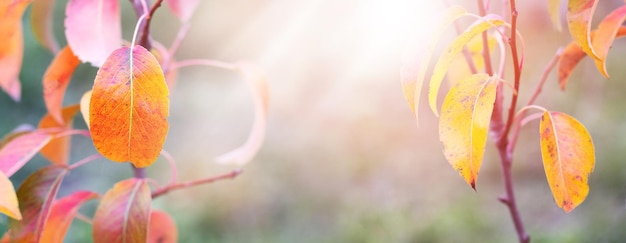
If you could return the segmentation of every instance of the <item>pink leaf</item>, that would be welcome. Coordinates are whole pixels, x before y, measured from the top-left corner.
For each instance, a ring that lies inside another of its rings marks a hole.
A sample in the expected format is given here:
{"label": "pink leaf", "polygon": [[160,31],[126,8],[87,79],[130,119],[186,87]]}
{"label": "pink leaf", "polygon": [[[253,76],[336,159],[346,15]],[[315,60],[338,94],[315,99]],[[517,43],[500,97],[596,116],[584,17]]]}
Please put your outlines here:
{"label": "pink leaf", "polygon": [[78,191],[70,195],[54,201],[52,206],[46,223],[43,229],[40,243],[62,243],[66,233],[69,228],[71,223],[78,211],[78,210],[82,204],[90,200],[98,197],[98,194],[90,191]]}
{"label": "pink leaf", "polygon": [[52,135],[39,131],[35,131],[30,133],[20,136],[12,140],[0,149],[0,171],[4,172],[9,177],[12,175],[23,166],[42,148],[52,139]]}

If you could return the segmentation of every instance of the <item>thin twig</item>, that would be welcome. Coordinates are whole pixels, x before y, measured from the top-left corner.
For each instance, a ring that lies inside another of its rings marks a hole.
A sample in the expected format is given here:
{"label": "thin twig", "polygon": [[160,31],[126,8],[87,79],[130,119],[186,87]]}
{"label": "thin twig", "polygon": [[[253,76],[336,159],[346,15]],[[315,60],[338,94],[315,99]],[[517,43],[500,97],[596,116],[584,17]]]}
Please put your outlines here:
{"label": "thin twig", "polygon": [[94,154],[87,157],[70,165],[69,168],[71,170],[76,169],[76,168],[93,161],[97,159],[104,157],[98,153],[99,154]]}
{"label": "thin twig", "polygon": [[242,170],[234,170],[234,171],[221,175],[213,177],[206,178],[177,183],[175,184],[169,185],[163,188],[157,190],[152,193],[152,199],[156,198],[173,190],[181,189],[203,184],[207,184],[218,181],[228,179],[232,179],[241,174]]}
{"label": "thin twig", "polygon": [[[485,32],[482,32],[483,56],[485,66],[485,70],[487,74],[491,76],[493,75],[493,71],[491,61],[489,46],[488,39],[488,35],[487,31],[483,31]],[[486,9],[483,0],[477,0],[479,12],[479,15],[483,17],[486,15]]]}
{"label": "thin twig", "polygon": [[93,219],[90,218],[83,214],[79,212],[77,212],[75,216],[75,218],[80,220],[91,225],[93,225]]}
{"label": "thin twig", "polygon": [[175,184],[177,181],[177,167],[176,163],[174,159],[168,151],[163,150],[162,149],[161,154],[168,162],[170,166],[171,175],[170,180],[170,185]]}
{"label": "thin twig", "polygon": [[184,67],[191,66],[200,65],[219,68],[230,70],[236,70],[237,66],[233,64],[225,62],[215,60],[205,59],[189,59],[187,60],[178,61],[174,63],[173,63],[170,69],[178,69]]}

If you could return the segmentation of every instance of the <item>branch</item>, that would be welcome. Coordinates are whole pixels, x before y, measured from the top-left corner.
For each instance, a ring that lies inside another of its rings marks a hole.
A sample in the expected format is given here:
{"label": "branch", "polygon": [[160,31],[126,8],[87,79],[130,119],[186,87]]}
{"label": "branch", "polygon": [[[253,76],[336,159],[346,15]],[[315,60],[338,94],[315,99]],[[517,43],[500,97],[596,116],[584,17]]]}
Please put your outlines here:
{"label": "branch", "polygon": [[154,199],[173,190],[175,190],[194,186],[203,184],[207,184],[218,181],[228,179],[232,179],[236,177],[243,172],[242,170],[234,170],[232,172],[218,176],[189,181],[177,183],[175,184],[171,184],[163,188],[157,190],[152,193],[152,198]]}
{"label": "branch", "polygon": [[151,49],[151,43],[149,38],[150,34],[150,28],[151,18],[154,14],[157,8],[161,6],[163,0],[157,0],[155,2],[147,13],[143,6],[142,1],[146,0],[130,0],[133,6],[133,8],[138,18],[143,15],[146,15],[146,20],[140,25],[141,33],[140,38],[138,44],[149,50]]}

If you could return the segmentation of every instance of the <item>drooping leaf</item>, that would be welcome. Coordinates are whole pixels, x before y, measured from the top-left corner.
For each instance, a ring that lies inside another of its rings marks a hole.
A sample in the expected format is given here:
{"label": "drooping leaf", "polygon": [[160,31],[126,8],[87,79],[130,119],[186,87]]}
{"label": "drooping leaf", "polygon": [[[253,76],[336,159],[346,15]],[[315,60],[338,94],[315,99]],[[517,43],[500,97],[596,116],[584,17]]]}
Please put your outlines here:
{"label": "drooping leaf", "polygon": [[491,116],[493,109],[495,99],[497,82],[493,80],[487,75],[483,73],[479,73],[459,82],[453,87],[449,91],[444,100],[439,125],[439,135],[444,147],[444,153],[447,160],[460,174],[471,187],[475,189],[475,185],[483,158]]}
{"label": "drooping leaf", "polygon": [[197,6],[199,2],[198,0],[166,0],[167,5],[172,13],[182,21],[180,22],[188,22]]}
{"label": "drooping leaf", "polygon": [[29,0],[16,0],[12,1],[4,0],[0,2],[0,87],[15,101],[19,101],[21,97],[21,85],[19,79],[19,73],[21,68],[23,55],[23,44],[22,17],[25,9],[31,1]]}
{"label": "drooping leaf", "polygon": [[92,90],[88,90],[90,91],[85,92],[81,98],[80,103],[80,110],[84,120],[88,128],[90,127],[89,119],[89,111],[91,98],[92,94]]}
{"label": "drooping leaf", "polygon": [[70,0],[66,6],[65,33],[68,44],[79,59],[84,62],[90,62],[93,66],[100,67],[104,62],[109,54],[120,47],[122,42],[121,34],[121,30],[119,1],[101,0]]}
{"label": "drooping leaf", "polygon": [[572,117],[566,114],[558,112],[551,112],[545,111],[540,122],[540,140],[542,157],[548,183],[550,187],[557,205],[562,208],[565,212],[569,212],[583,202],[589,192],[588,177],[593,170],[595,162],[594,146],[590,135],[583,125],[578,121]]}
{"label": "drooping leaf", "polygon": [[80,63],[78,59],[73,53],[69,46],[65,46],[58,54],[52,62],[44,75],[43,81],[44,99],[46,106],[50,115],[60,123],[64,122],[61,113],[63,98],[73,72]]}
{"label": "drooping leaf", "polygon": [[560,10],[561,0],[548,0],[548,10],[550,17],[551,20],[556,30],[560,32],[562,31],[562,28]]}
{"label": "drooping leaf", "polygon": [[113,52],[97,73],[90,102],[90,130],[95,147],[104,157],[117,162],[124,162],[129,161],[137,167],[146,167],[153,163],[160,154],[168,131],[169,125],[166,119],[169,113],[169,94],[161,68],[153,55],[140,45],[133,48],[123,47]]}
{"label": "drooping leaf", "polygon": [[[60,137],[55,137],[45,146],[40,151],[43,156],[54,164],[61,165],[65,165],[68,163],[70,147],[71,137],[69,136],[64,136]],[[79,110],[79,105],[75,105],[69,106],[62,110],[62,115],[63,123],[58,122],[49,114],[47,115],[40,121],[39,126],[40,129],[47,128],[65,128],[70,129],[72,128],[73,118]]]}
{"label": "drooping leaf", "polygon": [[411,109],[415,114],[417,121],[418,117],[418,109],[422,86],[429,63],[429,62],[440,37],[444,32],[445,28],[457,19],[468,12],[463,8],[458,6],[452,6],[443,14],[439,21],[437,21],[438,25],[434,30],[428,43],[425,48],[421,53],[421,58],[419,62],[404,61],[401,72],[401,80],[402,88],[405,98],[409,104]]}
{"label": "drooping leaf", "polygon": [[438,116],[437,103],[438,92],[443,78],[454,58],[456,56],[461,52],[463,48],[472,38],[494,26],[499,26],[507,24],[497,16],[493,15],[486,15],[484,20],[480,20],[471,26],[463,33],[456,38],[447,48],[439,59],[435,66],[430,80],[429,99],[429,103],[432,111]]}
{"label": "drooping leaf", "polygon": [[253,65],[248,63],[242,62],[237,65],[238,69],[244,76],[253,92],[253,97],[255,104],[255,118],[253,127],[246,142],[241,146],[231,151],[216,158],[217,163],[225,164],[242,165],[251,160],[256,154],[260,148],[265,134],[265,127],[269,103],[269,94],[268,85],[260,70]]}
{"label": "drooping leaf", "polygon": [[97,198],[99,194],[89,191],[78,191],[59,199],[53,202],[47,221],[43,229],[40,243],[63,243],[63,241],[72,221],[76,215],[81,205],[90,200]]}
{"label": "drooping leaf", "polygon": [[0,149],[0,169],[8,178],[23,166],[43,147],[52,139],[52,135],[39,131],[35,131],[22,135],[12,140]]}
{"label": "drooping leaf", "polygon": [[594,60],[597,68],[605,78],[610,78],[606,70],[606,59],[611,46],[616,37],[616,35],[621,27],[623,22],[626,18],[626,6],[619,7],[621,8],[616,9],[604,18],[592,35],[592,42],[593,48],[596,52],[599,58]]}
{"label": "drooping leaf", "polygon": [[[572,42],[568,46],[564,48],[563,52],[559,58],[558,74],[560,87],[564,91],[569,79],[569,78],[573,70],[576,66],[586,55],[585,53],[576,43]],[[626,33],[626,27],[620,27],[616,33],[615,38],[623,37]],[[592,32],[592,36],[594,36],[595,32]]]}
{"label": "drooping leaf", "polygon": [[119,182],[103,196],[94,216],[93,225],[93,238],[95,243],[122,242],[146,242],[151,206],[151,197],[150,190],[145,180],[132,178]]}
{"label": "drooping leaf", "polygon": [[41,169],[30,175],[23,183],[17,191],[17,195],[23,217],[21,221],[13,220],[9,221],[10,233],[10,238],[12,242],[39,242],[45,225],[48,218],[52,203],[59,189],[61,183],[68,170],[64,167],[52,165]]}
{"label": "drooping leaf", "polygon": [[152,210],[150,218],[150,221],[148,230],[147,243],[176,243],[178,238],[178,233],[176,225],[170,215],[165,212],[158,210]]}
{"label": "drooping leaf", "polygon": [[14,187],[12,183],[9,179],[4,173],[0,172],[0,213],[5,214],[10,217],[17,220],[21,220],[22,216],[18,206],[18,202],[16,194]]}
{"label": "drooping leaf", "polygon": [[[463,80],[468,77],[472,75],[472,73],[467,62],[466,58],[462,55],[458,55],[450,65],[449,70],[446,75],[446,78],[450,86],[454,86],[457,82]],[[477,71],[480,72],[484,69],[485,65],[482,53],[483,51],[483,42],[482,35],[476,35],[467,45],[467,49],[471,59]],[[496,36],[492,35],[488,35],[488,47],[491,53],[495,47],[497,43]]]}
{"label": "drooping leaf", "polygon": [[568,9],[567,13],[568,27],[573,40],[580,46],[585,53],[595,59],[599,59],[599,58],[592,45],[590,31],[591,21],[597,5],[598,0],[568,0]]}
{"label": "drooping leaf", "polygon": [[33,31],[35,38],[47,49],[51,52],[55,53],[59,52],[59,45],[54,37],[52,24],[53,22],[53,16],[55,0],[33,0],[30,16],[31,22],[31,28]]}

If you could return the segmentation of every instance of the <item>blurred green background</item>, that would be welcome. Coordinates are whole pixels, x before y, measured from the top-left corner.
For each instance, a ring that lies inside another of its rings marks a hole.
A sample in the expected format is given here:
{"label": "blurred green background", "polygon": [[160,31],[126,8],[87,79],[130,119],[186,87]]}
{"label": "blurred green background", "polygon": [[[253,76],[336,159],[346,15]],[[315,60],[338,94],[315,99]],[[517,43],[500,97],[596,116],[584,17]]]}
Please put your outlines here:
{"label": "blurred green background", "polygon": [[[515,242],[517,238],[506,207],[497,201],[503,190],[498,158],[490,140],[475,193],[445,161],[437,134],[437,120],[422,101],[419,128],[401,92],[399,76],[401,63],[408,47],[425,43],[434,25],[435,14],[443,8],[443,4],[418,1],[351,0],[345,1],[320,0],[308,1],[273,0],[215,0],[201,2],[192,19],[190,31],[175,59],[206,58],[228,61],[248,60],[260,65],[270,84],[271,102],[265,142],[258,156],[245,167],[242,175],[235,179],[173,192],[154,200],[154,207],[169,212],[179,226],[179,242]],[[533,242],[620,242],[626,239],[626,161],[626,145],[625,72],[622,58],[626,53],[626,42],[618,40],[608,56],[609,81],[603,79],[590,60],[583,60],[574,72],[566,93],[559,90],[554,72],[550,75],[538,104],[550,109],[570,113],[588,127],[596,146],[596,167],[590,178],[590,194],[582,205],[567,215],[555,205],[544,175],[537,135],[538,123],[533,121],[524,127],[514,157],[514,180],[520,212]],[[251,126],[253,115],[251,94],[244,81],[235,73],[208,67],[192,67],[179,70],[179,79],[171,95],[171,127],[165,147],[177,160],[180,181],[225,173],[235,168],[214,164],[215,157],[243,143]],[[534,89],[543,69],[557,49],[570,41],[566,28],[563,33],[555,32],[550,22],[545,1],[518,1],[520,30],[527,45],[520,104],[524,104]],[[36,125],[45,112],[42,96],[41,78],[53,56],[33,40],[27,11],[24,20],[25,51],[22,71],[23,101],[14,104],[5,94],[0,94],[0,134],[4,135],[21,123]],[[64,181],[59,197],[81,188],[103,193],[116,182],[132,175],[129,165],[110,162],[102,159],[73,171]],[[152,24],[153,38],[169,47],[181,23],[164,6],[157,11]],[[75,73],[64,101],[67,105],[77,103],[81,95],[92,86],[96,69],[84,63]],[[75,219],[66,242],[90,242],[91,227],[87,224]],[[76,136],[73,140],[72,163],[96,152],[89,140]],[[130,41],[136,18],[128,1],[122,1],[124,38]],[[170,177],[167,163],[160,159],[147,170],[149,176],[165,185]],[[39,155],[11,178],[17,186],[31,173],[47,163]],[[64,44],[63,25],[65,1],[57,1],[54,26],[59,41]],[[601,1],[595,22],[623,2]],[[97,202],[91,202],[80,211],[92,216]],[[450,27],[439,49],[455,35]],[[0,230],[6,230],[7,218],[1,216]],[[463,1],[468,10],[475,11],[474,2]],[[74,121],[77,127],[86,127],[80,116]],[[491,1],[493,11],[499,11],[499,1]]]}

